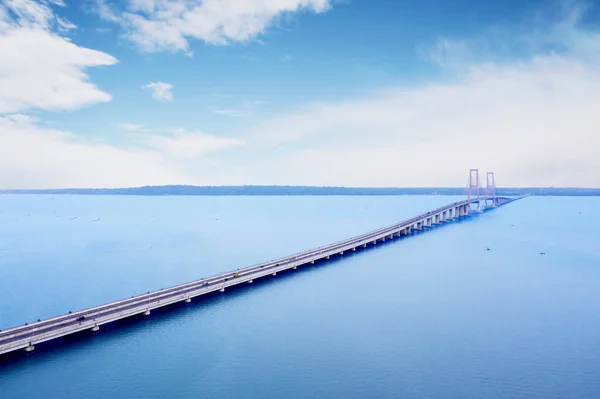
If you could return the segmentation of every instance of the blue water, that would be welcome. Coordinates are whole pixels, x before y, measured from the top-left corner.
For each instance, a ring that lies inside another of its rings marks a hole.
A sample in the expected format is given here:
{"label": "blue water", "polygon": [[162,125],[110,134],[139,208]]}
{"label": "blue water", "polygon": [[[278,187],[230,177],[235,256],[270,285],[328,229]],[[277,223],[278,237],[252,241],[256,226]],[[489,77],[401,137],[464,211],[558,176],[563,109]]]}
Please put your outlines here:
{"label": "blue water", "polygon": [[[600,198],[566,198],[530,197],[464,221],[348,256],[323,266],[313,267],[200,301],[172,312],[157,314],[117,328],[104,328],[96,335],[20,357],[0,360],[0,398],[283,398],[600,398]],[[0,329],[191,280],[315,247],[386,225],[458,199],[454,197],[127,197],[97,196],[0,196]]]}

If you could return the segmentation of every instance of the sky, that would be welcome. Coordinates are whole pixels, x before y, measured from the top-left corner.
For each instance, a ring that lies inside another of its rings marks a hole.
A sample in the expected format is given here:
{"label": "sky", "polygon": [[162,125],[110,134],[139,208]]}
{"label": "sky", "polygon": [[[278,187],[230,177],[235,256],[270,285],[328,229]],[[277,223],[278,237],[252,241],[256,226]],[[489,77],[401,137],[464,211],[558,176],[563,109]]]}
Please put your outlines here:
{"label": "sky", "polygon": [[0,189],[120,187],[174,184],[211,185],[302,185],[384,187],[465,186],[470,168],[495,172],[498,187],[600,187],[600,3],[570,0],[420,0],[0,0]]}

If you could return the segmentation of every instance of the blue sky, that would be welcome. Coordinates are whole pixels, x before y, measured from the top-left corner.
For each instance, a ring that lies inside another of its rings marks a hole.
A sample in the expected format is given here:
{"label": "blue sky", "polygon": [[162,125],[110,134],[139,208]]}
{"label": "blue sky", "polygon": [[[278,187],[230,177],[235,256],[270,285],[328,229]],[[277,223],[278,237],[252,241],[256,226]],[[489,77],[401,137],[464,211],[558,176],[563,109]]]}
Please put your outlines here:
{"label": "blue sky", "polygon": [[155,184],[293,184],[371,186],[462,186],[468,169],[495,170],[499,186],[600,186],[599,118],[596,106],[600,103],[600,37],[597,32],[598,10],[592,3],[569,1],[523,1],[285,0],[5,0],[0,3],[0,188],[83,187],[116,187]]}

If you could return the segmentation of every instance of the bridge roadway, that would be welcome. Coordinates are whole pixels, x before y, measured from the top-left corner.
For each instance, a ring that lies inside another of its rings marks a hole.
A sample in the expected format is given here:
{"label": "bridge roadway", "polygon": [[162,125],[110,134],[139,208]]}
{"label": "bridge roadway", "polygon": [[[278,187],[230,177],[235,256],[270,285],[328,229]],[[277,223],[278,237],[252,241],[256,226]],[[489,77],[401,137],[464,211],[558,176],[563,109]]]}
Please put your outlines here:
{"label": "bridge roadway", "polygon": [[[274,275],[278,272],[329,258],[334,255],[342,255],[347,251],[355,251],[361,247],[366,248],[368,244],[375,244],[379,241],[412,234],[413,229],[419,230],[466,216],[473,212],[470,208],[472,204],[479,202],[476,198],[449,204],[392,225],[382,228],[345,240],[282,258],[167,288],[54,317],[0,331],[0,355],[21,349],[28,351],[34,350],[34,345],[64,336],[86,330],[98,331],[100,325],[140,314],[149,315],[151,310],[182,301],[190,302],[192,298],[217,291],[224,292],[225,288],[244,283],[252,283],[254,279],[270,275]],[[493,202],[497,207],[520,198],[494,197]]]}

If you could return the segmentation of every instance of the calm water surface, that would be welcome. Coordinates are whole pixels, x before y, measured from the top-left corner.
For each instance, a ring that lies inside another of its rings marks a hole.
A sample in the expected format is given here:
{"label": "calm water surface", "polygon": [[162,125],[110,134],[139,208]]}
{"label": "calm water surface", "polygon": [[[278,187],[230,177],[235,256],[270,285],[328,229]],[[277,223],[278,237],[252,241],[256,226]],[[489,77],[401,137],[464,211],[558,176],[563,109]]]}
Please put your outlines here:
{"label": "calm water surface", "polygon": [[[600,398],[600,198],[536,198],[525,199],[464,221],[355,254],[323,266],[313,267],[220,295],[114,328],[103,328],[98,335],[75,340],[16,358],[0,359],[0,398],[308,398]],[[149,197],[0,195],[0,329],[199,278],[319,246],[377,228],[454,201],[457,197]]]}

